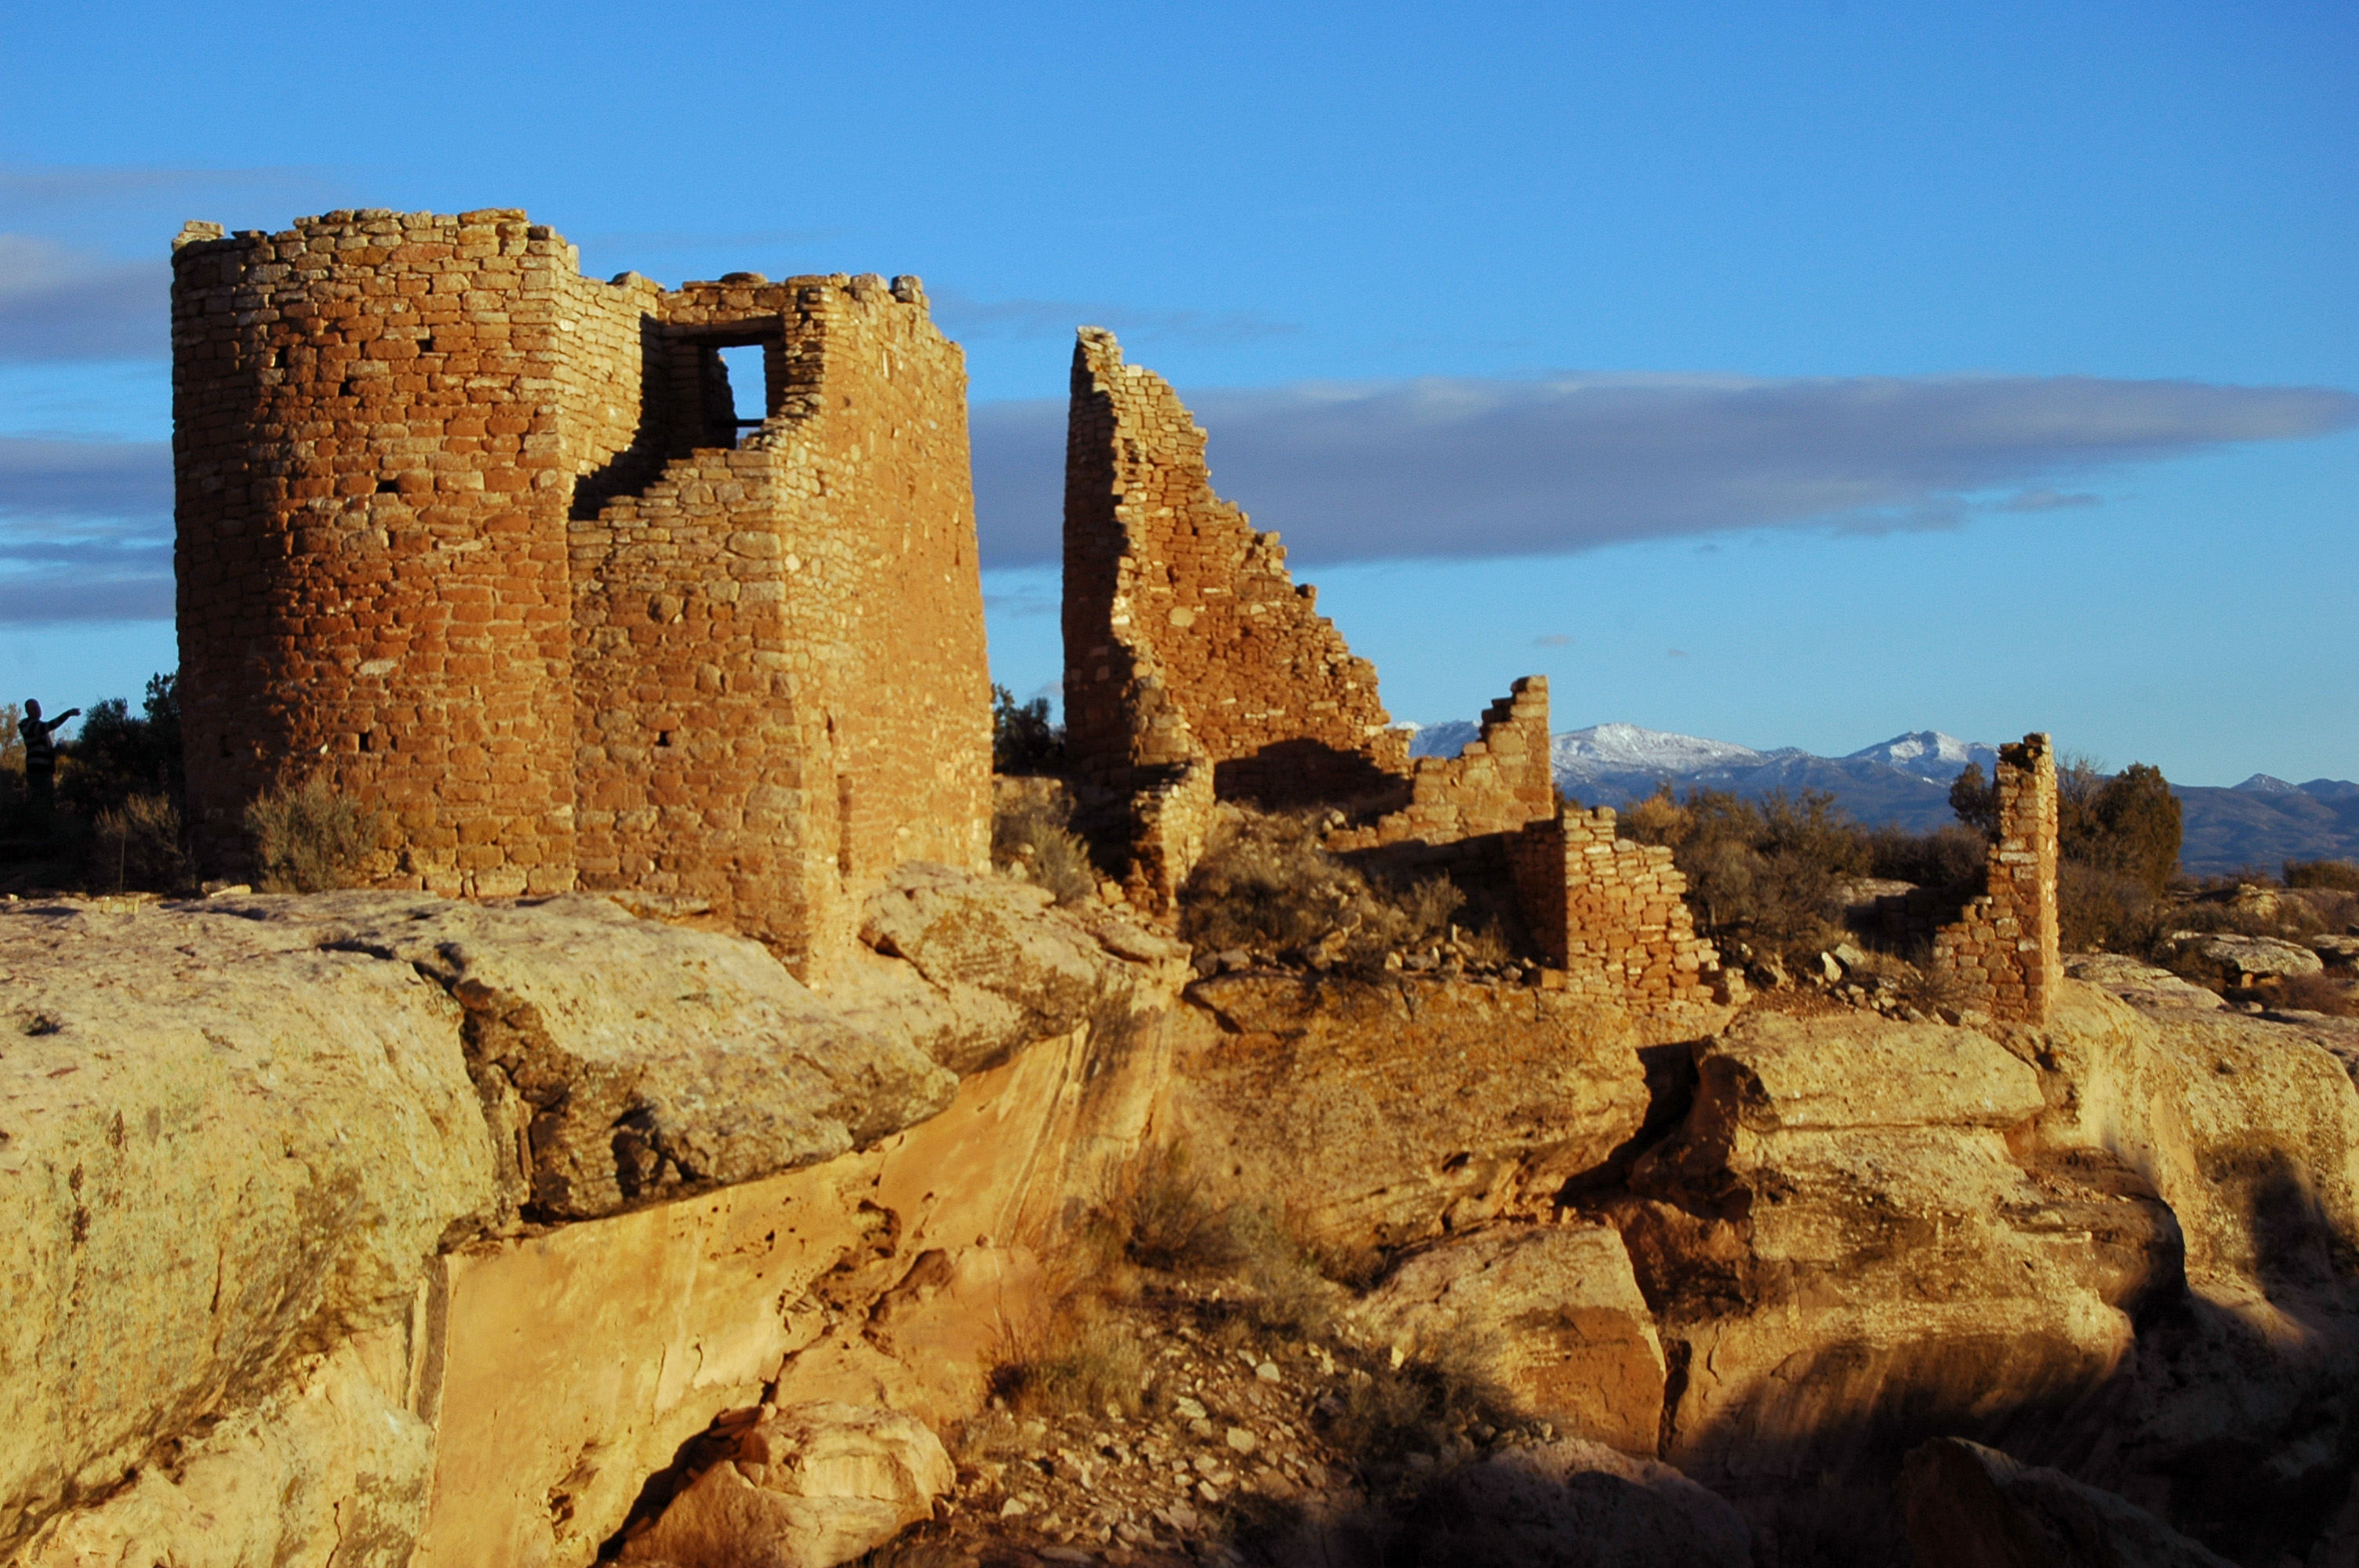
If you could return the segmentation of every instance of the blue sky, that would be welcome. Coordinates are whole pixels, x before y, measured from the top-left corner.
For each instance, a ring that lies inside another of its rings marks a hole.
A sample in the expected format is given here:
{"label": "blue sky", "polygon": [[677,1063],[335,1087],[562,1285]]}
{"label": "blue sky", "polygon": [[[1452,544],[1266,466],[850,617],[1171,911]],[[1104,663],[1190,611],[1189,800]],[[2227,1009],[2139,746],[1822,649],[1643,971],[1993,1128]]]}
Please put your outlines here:
{"label": "blue sky", "polygon": [[1055,682],[1055,432],[1074,325],[1102,324],[1182,389],[1211,432],[1215,482],[1287,539],[1355,648],[1377,660],[1397,718],[1469,718],[1519,673],[1549,673],[1560,729],[1606,720],[1840,752],[1920,726],[1995,741],[2037,727],[2113,763],[2146,759],[2185,783],[2359,775],[2359,712],[2349,680],[2359,554],[2359,7],[2341,5],[1753,4],[1410,7],[345,5],[12,6],[0,19],[0,687],[85,706],[173,662],[158,569],[169,539],[157,444],[169,437],[159,258],[184,217],[259,228],[331,208],[523,206],[582,246],[585,270],[679,280],[733,270],[917,272],[970,358],[995,674],[1026,694]]}

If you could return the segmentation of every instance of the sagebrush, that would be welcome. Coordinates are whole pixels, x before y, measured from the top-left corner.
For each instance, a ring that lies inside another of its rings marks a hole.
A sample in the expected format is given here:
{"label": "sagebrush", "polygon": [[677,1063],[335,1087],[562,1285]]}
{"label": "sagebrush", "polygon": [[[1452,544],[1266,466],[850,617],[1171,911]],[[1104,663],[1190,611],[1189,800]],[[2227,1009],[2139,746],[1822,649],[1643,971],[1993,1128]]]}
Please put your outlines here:
{"label": "sagebrush", "polygon": [[1098,873],[1085,843],[1069,826],[1068,809],[1054,798],[1028,795],[1000,799],[994,806],[992,858],[994,865],[1008,874],[1016,874],[1052,893],[1060,904],[1071,905],[1091,897],[1098,888]]}
{"label": "sagebrush", "polygon": [[92,844],[90,868],[93,881],[116,892],[141,891],[168,893],[182,891],[190,880],[190,865],[184,844],[181,812],[168,796],[144,793],[129,795],[120,806],[103,810],[97,815]]}
{"label": "sagebrush", "polygon": [[273,892],[314,892],[354,884],[377,838],[377,817],[333,790],[325,779],[315,777],[298,786],[271,790],[248,804],[244,820],[254,847],[258,888]]}
{"label": "sagebrush", "polygon": [[[1235,949],[1312,953],[1332,961],[1374,968],[1386,955],[1444,940],[1466,898],[1445,873],[1402,877],[1396,881],[1374,878],[1324,849],[1322,818],[1316,812],[1267,812],[1224,805],[1181,897],[1181,935],[1202,953]],[[1507,938],[1495,931],[1491,939],[1504,955]]]}

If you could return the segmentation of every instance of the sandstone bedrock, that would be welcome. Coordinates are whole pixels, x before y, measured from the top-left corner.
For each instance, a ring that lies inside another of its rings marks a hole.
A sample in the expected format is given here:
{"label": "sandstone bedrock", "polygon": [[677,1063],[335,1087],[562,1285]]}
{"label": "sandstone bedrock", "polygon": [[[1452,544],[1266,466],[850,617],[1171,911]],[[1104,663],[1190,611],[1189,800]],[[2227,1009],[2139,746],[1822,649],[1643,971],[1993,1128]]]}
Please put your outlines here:
{"label": "sandstone bedrock", "polygon": [[[690,1444],[715,1456],[670,1482],[684,1513],[646,1517],[633,1540],[795,1562],[793,1539],[872,1543],[942,1485],[929,1443],[982,1408],[1008,1341],[1050,1321],[1112,1173],[1158,1142],[1190,1148],[1219,1203],[1283,1215],[1309,1238],[1389,1259],[1340,1312],[1373,1355],[1468,1357],[1560,1443],[1464,1456],[1397,1526],[1439,1551],[1538,1552],[1563,1530],[1705,1560],[1879,1562],[1907,1549],[1901,1457],[1931,1438],[1964,1438],[2071,1485],[1975,1462],[2024,1517],[2172,1531],[2234,1561],[2271,1563],[2358,1535],[2359,1088],[2317,1032],[2060,980],[2049,1023],[1973,1029],[1719,1008],[1685,1016],[1470,979],[1234,974],[1195,982],[1166,937],[1012,881],[915,865],[867,900],[862,959],[842,990],[807,989],[757,943],[649,922],[588,897],[465,903],[386,892],[184,903],[13,905],[0,919],[10,1032],[0,1048],[0,1196],[9,1222],[0,1483],[21,1563],[589,1563]],[[1288,1350],[1307,1423],[1351,1382]],[[999,1508],[991,1483],[959,1473],[958,1495]]]}

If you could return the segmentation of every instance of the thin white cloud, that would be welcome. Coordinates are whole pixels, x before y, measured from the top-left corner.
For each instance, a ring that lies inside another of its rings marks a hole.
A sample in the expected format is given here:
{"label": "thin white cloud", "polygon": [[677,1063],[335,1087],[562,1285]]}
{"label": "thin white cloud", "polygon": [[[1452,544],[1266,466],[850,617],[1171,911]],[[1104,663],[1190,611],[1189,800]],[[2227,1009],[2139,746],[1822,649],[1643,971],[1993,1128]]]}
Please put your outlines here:
{"label": "thin white cloud", "polygon": [[[1571,376],[1538,381],[1430,380],[1193,394],[1189,401],[1208,432],[1215,487],[1252,513],[1257,526],[1280,530],[1298,561],[1560,554],[1633,540],[1788,525],[1871,531],[1954,526],[1980,505],[2028,513],[2093,504],[2094,497],[2054,489],[2060,478],[2232,444],[2319,436],[2359,426],[2359,396],[2338,389],[2061,377],[1763,379],[1690,376]],[[1060,547],[1064,404],[1046,400],[979,406],[973,413],[977,494],[987,564],[1056,559]]]}
{"label": "thin white cloud", "polygon": [[22,520],[102,519],[145,519],[168,530],[173,492],[170,449],[167,443],[61,439],[0,436],[0,515],[15,526]]}
{"label": "thin white cloud", "polygon": [[164,359],[169,352],[168,267],[162,260],[126,262],[32,235],[0,232],[0,362]]}
{"label": "thin white cloud", "polygon": [[169,448],[162,443],[0,438],[0,624],[171,619],[175,587],[171,556],[171,475]]}

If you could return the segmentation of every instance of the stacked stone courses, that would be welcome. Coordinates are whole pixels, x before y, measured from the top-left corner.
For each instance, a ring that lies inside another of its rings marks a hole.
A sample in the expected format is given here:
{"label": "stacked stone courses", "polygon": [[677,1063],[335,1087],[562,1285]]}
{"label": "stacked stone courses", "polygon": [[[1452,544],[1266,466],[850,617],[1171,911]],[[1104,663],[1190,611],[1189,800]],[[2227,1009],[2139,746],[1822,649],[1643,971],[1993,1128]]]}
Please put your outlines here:
{"label": "stacked stone courses", "polygon": [[[580,276],[574,248],[514,210],[458,215],[333,212],[270,234],[190,224],[176,243],[173,307],[179,606],[191,827],[207,870],[239,868],[247,801],[316,774],[381,816],[375,881],[473,896],[629,887],[706,906],[808,968],[848,934],[861,890],[903,859],[982,866],[987,850],[989,716],[960,354],[931,325],[915,279],[731,276],[668,292],[633,273],[603,284]],[[719,348],[761,347],[767,419],[741,444]]]}
{"label": "stacked stone courses", "polygon": [[1618,837],[1615,812],[1603,807],[1587,811],[1567,810],[1548,820],[1529,825],[1507,841],[1509,861],[1527,925],[1548,961],[1567,973],[1571,989],[1645,1006],[1710,1002],[1719,965],[1716,951],[1698,936],[1685,899],[1686,884],[1668,846],[1644,846]]}
{"label": "stacked stone courses", "polygon": [[1112,335],[1081,330],[1071,375],[1064,539],[1065,692],[1069,752],[1086,779],[1129,795],[1129,895],[1151,908],[1169,908],[1204,844],[1215,799],[1343,807],[1325,841],[1330,850],[1511,879],[1528,929],[1566,987],[1644,1011],[1724,999],[1742,987],[1697,935],[1669,850],[1618,839],[1614,812],[1567,812],[1553,785],[1547,679],[1528,676],[1484,711],[1477,738],[1452,758],[1412,758],[1378,700],[1376,673],[1314,609],[1315,590],[1292,581],[1276,535],[1256,532],[1243,513],[1212,491],[1204,434],[1166,381],[1125,361]]}
{"label": "stacked stone courses", "polygon": [[1477,736],[1455,758],[1416,757],[1408,783],[1408,803],[1366,827],[1343,829],[1329,838],[1329,848],[1346,852],[1412,842],[1437,845],[1518,830],[1529,822],[1551,818],[1557,808],[1549,740],[1549,707],[1547,677],[1536,675],[1516,680],[1508,696],[1492,703],[1483,714]]}
{"label": "stacked stone courses", "polygon": [[2001,749],[1995,767],[1998,834],[1988,854],[1985,891],[1968,903],[1959,922],[1940,927],[1933,938],[1933,964],[1957,985],[1962,1005],[1986,1011],[1995,1021],[2046,1024],[2061,974],[2057,903],[2059,811],[2054,752],[2049,736],[2036,732]]}
{"label": "stacked stone courses", "polygon": [[1064,531],[1066,714],[1069,750],[1077,768],[1094,782],[1127,789],[1133,769],[1172,766],[1198,754],[1213,762],[1222,795],[1278,805],[1342,798],[1389,784],[1407,771],[1407,742],[1377,701],[1375,666],[1353,655],[1331,621],[1315,613],[1315,589],[1293,583],[1277,535],[1256,531],[1244,513],[1212,491],[1205,454],[1207,438],[1169,384],[1148,370],[1126,363],[1112,333],[1082,328],[1072,363]]}

